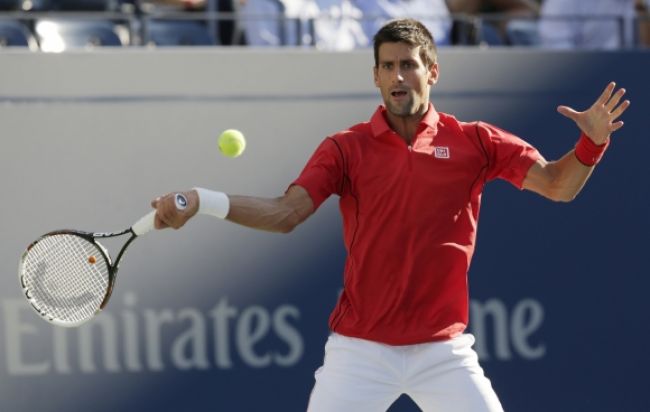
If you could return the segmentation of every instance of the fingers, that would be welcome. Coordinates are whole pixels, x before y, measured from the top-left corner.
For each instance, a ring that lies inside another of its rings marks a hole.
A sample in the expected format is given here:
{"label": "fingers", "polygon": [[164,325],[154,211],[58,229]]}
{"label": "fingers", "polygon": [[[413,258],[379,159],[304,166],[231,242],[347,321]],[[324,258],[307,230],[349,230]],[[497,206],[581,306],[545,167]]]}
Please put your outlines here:
{"label": "fingers", "polygon": [[598,99],[595,104],[598,105],[605,105],[609,100],[616,85],[616,83],[614,82],[610,82],[605,89],[601,95]]}
{"label": "fingers", "polygon": [[151,206],[157,210],[155,218],[154,224],[157,229],[161,229],[170,227],[176,229],[181,228],[191,216],[183,211],[178,209],[176,202],[176,193],[170,193],[155,199],[151,202]]}
{"label": "fingers", "polygon": [[588,135],[592,140],[598,144],[605,142],[613,132],[619,129],[623,126],[623,121],[615,122],[625,111],[631,105],[629,100],[621,101],[627,90],[621,88],[616,90],[616,82],[610,82],[600,96],[592,106],[585,111],[579,112],[567,106],[558,106],[557,111],[564,116],[574,121],[583,133]]}
{"label": "fingers", "polygon": [[630,105],[631,104],[629,100],[626,100],[622,103],[612,111],[610,115],[612,120],[614,120],[621,116]]}
{"label": "fingers", "polygon": [[623,127],[624,123],[623,121],[619,121],[617,122],[612,124],[610,127],[611,132],[613,132]]}
{"label": "fingers", "polygon": [[180,228],[185,222],[181,217],[179,211],[176,206],[175,193],[170,193],[160,198],[158,202],[157,213],[157,217],[161,222],[169,227],[176,229]]}
{"label": "fingers", "polygon": [[156,215],[154,222],[154,227],[157,229],[164,229],[169,227],[169,225],[168,225]]}
{"label": "fingers", "polygon": [[618,104],[623,95],[625,94],[626,90],[622,88],[617,91],[605,105],[607,112],[612,112]]}
{"label": "fingers", "polygon": [[[167,227],[168,227],[168,225],[162,221],[159,217],[157,213],[154,219],[154,228],[157,229],[163,229]],[[157,210],[160,199],[160,197],[156,198],[150,202],[151,207]]]}
{"label": "fingers", "polygon": [[580,113],[571,108],[567,106],[557,106],[557,111],[564,116],[573,120],[576,120],[576,118],[579,114]]}

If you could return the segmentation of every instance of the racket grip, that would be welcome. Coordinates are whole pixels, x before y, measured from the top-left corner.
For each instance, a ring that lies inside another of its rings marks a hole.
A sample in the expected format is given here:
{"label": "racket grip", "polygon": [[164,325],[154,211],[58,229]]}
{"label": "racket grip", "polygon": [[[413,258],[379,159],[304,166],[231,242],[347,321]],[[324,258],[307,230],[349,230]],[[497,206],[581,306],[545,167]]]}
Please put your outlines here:
{"label": "racket grip", "polygon": [[131,228],[131,229],[136,236],[140,236],[145,234],[154,229],[154,225],[156,210],[154,210],[149,213],[138,220]]}

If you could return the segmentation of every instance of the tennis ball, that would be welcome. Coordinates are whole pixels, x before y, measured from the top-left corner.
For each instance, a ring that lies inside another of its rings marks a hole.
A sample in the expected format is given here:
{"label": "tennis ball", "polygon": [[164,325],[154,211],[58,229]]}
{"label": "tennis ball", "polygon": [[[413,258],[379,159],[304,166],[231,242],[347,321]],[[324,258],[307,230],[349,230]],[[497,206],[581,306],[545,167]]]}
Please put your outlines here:
{"label": "tennis ball", "polygon": [[241,155],[245,149],[246,143],[244,136],[239,130],[233,129],[228,129],[221,134],[218,139],[218,146],[220,150],[225,156],[233,158]]}

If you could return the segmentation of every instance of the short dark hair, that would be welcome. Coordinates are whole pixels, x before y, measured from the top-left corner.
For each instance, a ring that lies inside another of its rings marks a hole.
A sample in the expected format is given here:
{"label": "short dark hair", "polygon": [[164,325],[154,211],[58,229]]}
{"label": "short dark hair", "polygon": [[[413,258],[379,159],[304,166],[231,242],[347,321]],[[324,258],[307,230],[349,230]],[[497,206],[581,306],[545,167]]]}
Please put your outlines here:
{"label": "short dark hair", "polygon": [[420,51],[420,56],[427,68],[436,62],[437,56],[437,50],[433,36],[427,28],[420,22],[414,19],[402,19],[392,20],[379,29],[375,35],[373,40],[374,44],[374,51],[375,67],[378,67],[379,49],[383,43],[392,42],[401,42],[406,43],[413,47],[421,46]]}

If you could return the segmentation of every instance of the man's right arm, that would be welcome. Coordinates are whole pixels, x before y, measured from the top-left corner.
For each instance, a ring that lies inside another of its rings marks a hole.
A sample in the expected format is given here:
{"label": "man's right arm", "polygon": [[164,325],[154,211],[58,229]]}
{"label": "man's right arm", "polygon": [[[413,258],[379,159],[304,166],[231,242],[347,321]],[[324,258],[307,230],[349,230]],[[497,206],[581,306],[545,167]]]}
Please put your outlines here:
{"label": "man's right arm", "polygon": [[[308,218],[314,212],[314,206],[311,198],[306,190],[302,186],[292,185],[283,196],[276,198],[265,198],[246,196],[228,196],[229,205],[225,219],[241,225],[260,230],[284,233],[290,232],[299,224]],[[157,211],[155,222],[156,228],[160,229],[170,227],[178,229],[199,212],[200,200],[196,189],[181,193],[187,198],[187,206],[184,210],[180,210],[176,207],[175,198],[176,193],[171,193],[160,197],[152,201],[152,205]]]}
{"label": "man's right arm", "polygon": [[290,232],[298,225],[308,218],[314,211],[312,200],[307,191],[300,186],[292,185],[282,197],[272,199],[243,196],[230,196],[230,209],[226,219],[235,223],[252,228],[266,231],[286,233]]}

